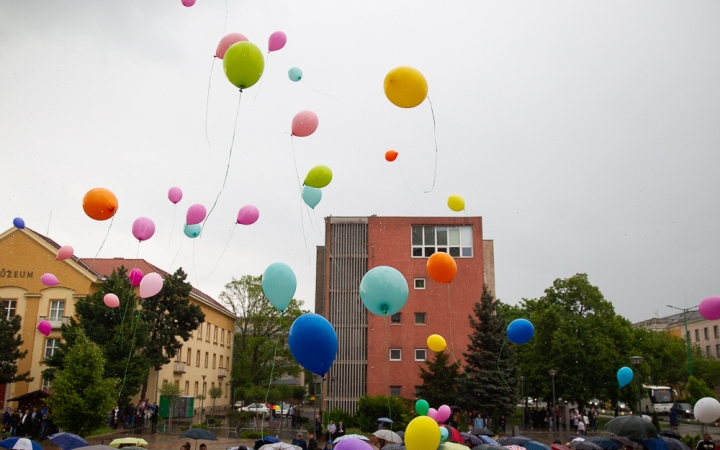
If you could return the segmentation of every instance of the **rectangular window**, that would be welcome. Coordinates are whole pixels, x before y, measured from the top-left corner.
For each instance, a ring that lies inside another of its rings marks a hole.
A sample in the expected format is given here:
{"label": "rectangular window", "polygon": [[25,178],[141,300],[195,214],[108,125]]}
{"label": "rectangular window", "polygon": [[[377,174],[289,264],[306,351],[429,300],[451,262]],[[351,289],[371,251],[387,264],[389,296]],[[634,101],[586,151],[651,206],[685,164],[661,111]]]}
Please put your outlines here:
{"label": "rectangular window", "polygon": [[177,362],[181,362],[182,360],[182,348],[177,352],[176,356],[176,360]]}
{"label": "rectangular window", "polygon": [[3,305],[6,319],[9,320],[14,316],[16,315],[17,301],[18,300],[3,300]]}
{"label": "rectangular window", "polygon": [[191,350],[189,347],[187,351],[187,355],[186,362],[189,367],[191,364]]}
{"label": "rectangular window", "polygon": [[399,397],[401,394],[401,386],[390,386],[390,396],[393,397]]}
{"label": "rectangular window", "polygon": [[65,300],[51,300],[50,304],[50,308],[49,321],[60,321],[64,315],[65,307]]}
{"label": "rectangular window", "polygon": [[716,339],[720,337],[718,325],[714,325],[713,328],[714,336]]}
{"label": "rectangular window", "polygon": [[426,313],[420,313],[416,312],[415,315],[415,323],[416,325],[421,324],[426,324]]}
{"label": "rectangular window", "polygon": [[202,389],[202,395],[204,396],[206,395],[207,387],[207,383],[205,382],[203,382]]}
{"label": "rectangular window", "polygon": [[190,390],[190,388],[189,381],[185,381],[185,390],[184,392],[187,396],[187,394]]}
{"label": "rectangular window", "polygon": [[711,353],[711,348],[710,346],[706,346],[706,356],[708,357],[712,356]]}
{"label": "rectangular window", "polygon": [[201,351],[199,350],[197,350],[196,355],[196,367],[200,367],[201,353]]}
{"label": "rectangular window", "polygon": [[212,382],[211,385],[211,389],[214,389],[215,387],[215,382]]}
{"label": "rectangular window", "polygon": [[424,290],[425,288],[425,279],[423,278],[415,278],[414,281],[414,288],[418,290]]}
{"label": "rectangular window", "polygon": [[204,367],[207,368],[208,368],[209,362],[209,352],[205,352],[205,363]]}
{"label": "rectangular window", "polygon": [[215,369],[216,367],[216,354],[213,354],[212,365],[212,369]]}
{"label": "rectangular window", "polygon": [[708,327],[705,327],[704,330],[704,336],[705,340],[709,340],[709,331]]}
{"label": "rectangular window", "polygon": [[207,323],[206,326],[206,342],[210,342],[210,337],[211,327],[209,323]]}
{"label": "rectangular window", "polygon": [[163,379],[162,384],[163,388],[164,387],[168,384],[168,380],[167,379]]}
{"label": "rectangular window", "polygon": [[224,359],[222,355],[221,355],[219,359],[219,366],[218,366],[221,370],[223,367],[223,361]]}
{"label": "rectangular window", "polygon": [[200,323],[197,332],[197,338],[198,340],[202,340],[202,323]]}
{"label": "rectangular window", "polygon": [[396,313],[391,316],[391,324],[400,324],[401,322],[401,313]]}
{"label": "rectangular window", "polygon": [[194,384],[194,395],[192,396],[197,397],[198,395],[199,382],[195,381]]}
{"label": "rectangular window", "polygon": [[214,326],[213,339],[213,343],[216,344],[218,343],[218,326]]}
{"label": "rectangular window", "polygon": [[720,358],[720,344],[716,345],[716,353],[718,358]]}
{"label": "rectangular window", "polygon": [[695,338],[696,342],[699,342],[700,340],[700,331],[699,329],[695,329]]}
{"label": "rectangular window", "polygon": [[45,348],[45,358],[49,358],[53,356],[54,352],[58,349],[59,349],[60,339],[54,338],[56,339],[46,339]]}
{"label": "rectangular window", "polygon": [[[429,257],[436,252],[444,252],[454,257],[467,258],[473,257],[473,243],[472,226],[449,226],[413,225],[411,235],[411,253],[413,257]],[[416,289],[421,289],[425,287],[419,288],[416,285]]]}
{"label": "rectangular window", "polygon": [[426,361],[426,349],[415,349],[415,361]]}
{"label": "rectangular window", "polygon": [[225,330],[223,329],[221,329],[220,340],[220,345],[223,346],[224,346],[225,336]]}
{"label": "rectangular window", "polygon": [[51,385],[51,382],[47,379],[43,378],[42,381],[41,386],[41,390],[42,390],[46,391],[50,389]]}
{"label": "rectangular window", "polygon": [[401,349],[390,349],[390,361],[401,361]]}

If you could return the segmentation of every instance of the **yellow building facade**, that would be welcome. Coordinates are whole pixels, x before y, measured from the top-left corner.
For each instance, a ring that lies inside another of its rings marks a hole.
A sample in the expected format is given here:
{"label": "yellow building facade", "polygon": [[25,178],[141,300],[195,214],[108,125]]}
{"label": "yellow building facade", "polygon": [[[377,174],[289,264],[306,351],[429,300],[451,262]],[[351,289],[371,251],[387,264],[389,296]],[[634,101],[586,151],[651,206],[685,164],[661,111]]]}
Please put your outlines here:
{"label": "yellow building facade", "polygon": [[[0,408],[16,406],[15,402],[8,403],[9,399],[35,391],[51,389],[50,383],[42,379],[43,360],[57,350],[61,341],[61,325],[75,315],[75,301],[95,292],[98,282],[117,268],[124,266],[128,269],[139,268],[145,274],[155,271],[164,277],[167,273],[144,260],[116,258],[110,259],[82,259],[74,257],[63,261],[56,261],[59,244],[27,228],[20,230],[13,227],[0,235],[0,300],[4,304],[6,317],[17,315],[22,317],[21,335],[23,340],[22,352],[27,350],[27,355],[18,362],[18,373],[30,372],[33,381],[0,385]],[[186,396],[196,397],[203,394],[207,397],[204,403],[206,411],[212,402],[207,392],[213,387],[222,387],[223,393],[215,402],[216,408],[222,409],[230,406],[230,370],[232,358],[233,331],[236,318],[231,311],[209,296],[194,288],[190,295],[190,303],[201,307],[206,319],[184,344],[176,359],[158,371],[150,370],[146,397],[149,402],[159,401],[158,388],[165,382],[178,384]],[[41,275],[51,273],[59,279],[59,285],[47,288],[41,281]],[[49,320],[53,329],[47,337],[36,329],[41,320]],[[199,413],[201,402],[195,401],[195,412]],[[139,393],[133,401],[140,402]]]}

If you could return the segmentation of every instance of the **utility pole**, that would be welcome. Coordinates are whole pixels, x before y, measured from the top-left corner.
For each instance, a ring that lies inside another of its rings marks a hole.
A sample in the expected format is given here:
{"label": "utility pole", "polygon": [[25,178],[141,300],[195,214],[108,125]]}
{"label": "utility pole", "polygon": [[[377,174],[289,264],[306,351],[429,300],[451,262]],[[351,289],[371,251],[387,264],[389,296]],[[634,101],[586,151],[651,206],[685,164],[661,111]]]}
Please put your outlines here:
{"label": "utility pole", "polygon": [[669,305],[666,306],[670,308],[679,310],[683,312],[684,326],[685,327],[686,339],[687,356],[688,362],[689,376],[693,375],[692,359],[691,344],[690,334],[688,329],[687,320],[687,312],[690,311],[696,310],[697,306],[692,307],[688,308],[681,308]]}

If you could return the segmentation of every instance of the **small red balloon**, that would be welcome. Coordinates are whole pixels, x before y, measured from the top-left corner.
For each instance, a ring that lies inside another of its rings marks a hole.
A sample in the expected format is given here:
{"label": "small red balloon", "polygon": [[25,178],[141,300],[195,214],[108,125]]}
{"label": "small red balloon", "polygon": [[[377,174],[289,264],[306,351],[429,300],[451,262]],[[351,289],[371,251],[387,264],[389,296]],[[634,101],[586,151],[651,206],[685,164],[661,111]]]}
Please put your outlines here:
{"label": "small red balloon", "polygon": [[385,157],[386,161],[391,162],[395,161],[398,155],[398,152],[393,150],[389,150],[385,153]]}

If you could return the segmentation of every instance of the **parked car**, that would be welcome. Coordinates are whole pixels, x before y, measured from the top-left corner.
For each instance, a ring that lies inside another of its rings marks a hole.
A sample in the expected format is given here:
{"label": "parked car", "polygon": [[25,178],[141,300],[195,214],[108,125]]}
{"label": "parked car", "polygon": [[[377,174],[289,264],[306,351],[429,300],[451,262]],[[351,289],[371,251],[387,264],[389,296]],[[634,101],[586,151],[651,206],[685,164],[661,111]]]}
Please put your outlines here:
{"label": "parked car", "polygon": [[243,412],[247,412],[259,414],[269,414],[270,410],[268,406],[264,404],[261,404],[253,403],[245,407],[239,408],[239,411]]}
{"label": "parked car", "polygon": [[693,407],[688,403],[675,402],[672,407],[676,412],[678,417],[687,418],[691,418],[694,416]]}
{"label": "parked car", "polygon": [[291,406],[290,404],[283,402],[278,404],[277,403],[276,413],[281,415],[286,416]]}

